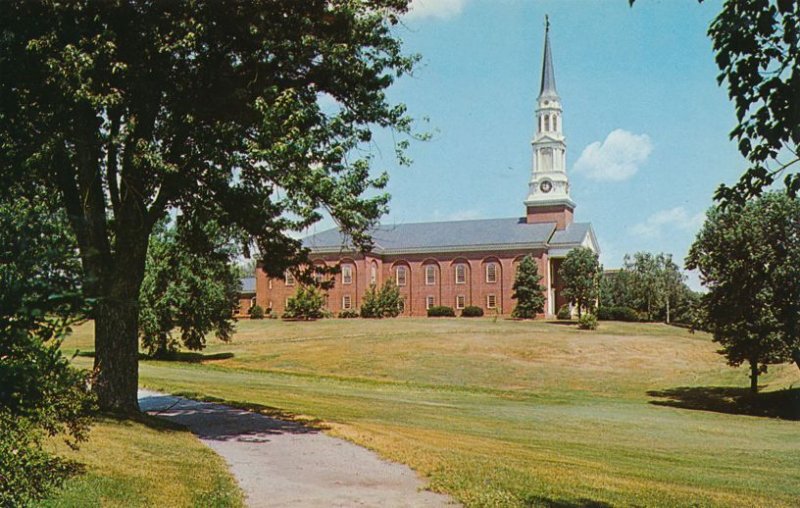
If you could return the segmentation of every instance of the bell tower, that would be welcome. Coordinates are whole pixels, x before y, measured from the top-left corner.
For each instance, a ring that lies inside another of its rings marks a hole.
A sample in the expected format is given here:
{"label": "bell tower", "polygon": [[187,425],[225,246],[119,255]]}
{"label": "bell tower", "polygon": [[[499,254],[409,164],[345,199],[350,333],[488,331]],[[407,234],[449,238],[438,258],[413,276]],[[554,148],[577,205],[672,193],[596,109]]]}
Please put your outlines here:
{"label": "bell tower", "polygon": [[540,93],[537,100],[536,119],[536,132],[532,141],[532,174],[529,186],[529,193],[525,203],[527,211],[527,223],[555,222],[558,229],[565,229],[572,221],[575,204],[569,197],[569,181],[566,172],[566,145],[563,133],[561,101],[556,89],[549,35],[550,22],[546,16],[545,21],[546,28]]}

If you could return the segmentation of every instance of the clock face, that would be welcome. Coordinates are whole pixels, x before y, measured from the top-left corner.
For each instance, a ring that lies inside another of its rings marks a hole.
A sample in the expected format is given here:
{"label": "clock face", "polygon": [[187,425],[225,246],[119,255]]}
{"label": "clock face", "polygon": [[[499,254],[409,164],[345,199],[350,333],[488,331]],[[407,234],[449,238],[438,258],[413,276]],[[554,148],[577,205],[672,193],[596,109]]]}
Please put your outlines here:
{"label": "clock face", "polygon": [[550,181],[546,180],[540,183],[540,189],[543,193],[547,193],[551,191],[552,189],[552,184]]}

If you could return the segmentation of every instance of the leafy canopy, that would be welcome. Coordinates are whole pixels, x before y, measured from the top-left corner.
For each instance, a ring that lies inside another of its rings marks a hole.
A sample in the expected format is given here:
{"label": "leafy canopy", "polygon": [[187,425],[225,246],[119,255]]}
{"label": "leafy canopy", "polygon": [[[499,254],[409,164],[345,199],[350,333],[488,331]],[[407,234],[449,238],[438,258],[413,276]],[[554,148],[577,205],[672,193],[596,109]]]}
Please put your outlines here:
{"label": "leafy canopy", "polygon": [[[181,345],[191,350],[204,349],[206,335],[214,331],[218,340],[227,341],[231,339],[234,329],[232,310],[237,302],[240,285],[235,266],[232,262],[237,251],[230,246],[229,237],[213,222],[197,224],[179,217],[176,225],[160,227],[150,238],[145,275],[139,297],[139,332],[143,346],[151,355],[163,357],[175,352]],[[179,330],[180,341],[172,335],[175,329]]]}
{"label": "leafy canopy", "polygon": [[793,357],[800,367],[800,255],[800,201],[781,193],[769,193],[742,206],[716,207],[708,212],[707,219],[687,257],[687,267],[699,269],[702,282],[709,290],[702,300],[706,325],[722,348],[721,352],[731,365],[737,366],[745,362],[750,363],[754,390],[757,375],[766,370],[768,364],[782,363]]}
{"label": "leafy canopy", "polygon": [[[714,197],[723,204],[744,204],[748,198],[759,195],[782,175],[789,195],[794,197],[800,189],[800,177],[795,166],[800,160],[800,75],[800,3],[795,0],[727,0],[707,31],[712,40],[719,72],[718,84],[727,83],[729,98],[734,102],[738,125],[731,131],[731,138],[737,141],[739,150],[749,163],[749,167],[734,186],[720,185]],[[629,0],[631,6],[637,0]]]}
{"label": "leafy canopy", "polygon": [[370,246],[369,230],[387,208],[386,174],[371,172],[371,131],[380,127],[399,133],[397,151],[402,164],[412,125],[403,106],[389,103],[385,91],[400,76],[411,71],[416,58],[404,55],[393,29],[409,0],[251,0],[142,2],[130,0],[115,1],[30,2],[21,0],[0,2],[0,167],[4,167],[0,187],[17,180],[40,184],[60,200],[80,253],[82,288],[95,301],[96,348],[94,389],[104,410],[136,411],[138,304],[150,234],[171,208],[200,224],[214,218],[220,226],[235,228],[245,251],[256,246],[270,276],[307,261],[307,252],[293,235],[329,214],[360,248]]}
{"label": "leafy canopy", "polygon": [[559,270],[559,275],[563,282],[563,295],[569,302],[577,307],[579,316],[581,318],[583,309],[593,309],[597,299],[602,268],[599,263],[598,256],[593,250],[587,247],[580,247],[570,251],[565,258]]}

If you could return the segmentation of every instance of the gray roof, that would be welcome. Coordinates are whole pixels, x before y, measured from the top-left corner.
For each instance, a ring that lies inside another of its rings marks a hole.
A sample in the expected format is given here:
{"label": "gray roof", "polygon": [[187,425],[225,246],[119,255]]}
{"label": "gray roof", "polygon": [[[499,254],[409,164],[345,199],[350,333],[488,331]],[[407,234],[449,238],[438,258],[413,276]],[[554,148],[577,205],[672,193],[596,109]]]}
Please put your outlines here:
{"label": "gray roof", "polygon": [[[580,244],[591,227],[589,224],[572,224],[564,231],[556,231],[556,223],[527,224],[524,218],[493,219],[382,225],[371,231],[374,242],[374,253],[395,254],[473,250],[528,248],[543,248],[549,246],[554,238],[558,238],[559,245]],[[334,228],[305,238],[302,244],[315,252],[336,252],[352,250],[352,245],[338,229]]]}
{"label": "gray roof", "polygon": [[246,277],[240,279],[241,287],[241,293],[256,293],[256,277]]}
{"label": "gray roof", "polygon": [[549,32],[549,21],[546,17],[546,27],[544,49],[541,84],[539,96],[552,96],[557,97],[556,85],[550,45]]}

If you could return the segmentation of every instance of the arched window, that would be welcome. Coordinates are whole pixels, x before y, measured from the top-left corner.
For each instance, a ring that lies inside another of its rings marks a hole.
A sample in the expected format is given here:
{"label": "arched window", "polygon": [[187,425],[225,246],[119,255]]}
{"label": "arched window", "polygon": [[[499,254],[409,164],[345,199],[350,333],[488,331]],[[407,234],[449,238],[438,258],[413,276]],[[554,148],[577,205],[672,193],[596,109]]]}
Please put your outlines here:
{"label": "arched window", "polygon": [[434,285],[436,282],[436,267],[433,265],[427,265],[425,268],[425,285]]}
{"label": "arched window", "polygon": [[545,131],[550,131],[550,119],[549,115],[545,115]]}
{"label": "arched window", "polygon": [[497,283],[497,263],[491,262],[486,264],[486,283]]}
{"label": "arched window", "polygon": [[466,284],[466,264],[456,264],[455,267],[455,284]]}
{"label": "arched window", "polygon": [[377,263],[373,261],[371,264],[370,273],[370,284],[373,285],[377,285],[377,272],[378,270]]}
{"label": "arched window", "polygon": [[341,266],[342,280],[342,284],[352,284],[352,265],[346,264]]}
{"label": "arched window", "polygon": [[400,287],[401,286],[406,286],[407,282],[407,268],[404,266],[396,266],[396,285]]}

